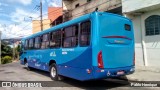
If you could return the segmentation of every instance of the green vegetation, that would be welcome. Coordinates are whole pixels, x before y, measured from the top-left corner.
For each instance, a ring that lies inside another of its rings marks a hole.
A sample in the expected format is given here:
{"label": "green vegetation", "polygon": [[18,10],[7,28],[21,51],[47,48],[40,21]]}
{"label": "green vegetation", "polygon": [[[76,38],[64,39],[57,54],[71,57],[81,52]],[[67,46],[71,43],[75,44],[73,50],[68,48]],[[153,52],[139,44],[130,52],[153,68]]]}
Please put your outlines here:
{"label": "green vegetation", "polygon": [[[13,48],[12,48],[9,46],[8,45],[6,42],[2,41],[1,44],[1,63],[4,64],[11,63],[12,61],[12,59],[17,60],[19,59],[20,46],[19,44],[16,48],[15,46],[15,53],[13,56]],[[13,57],[14,55],[14,59]]]}
{"label": "green vegetation", "polygon": [[2,64],[11,63],[12,61],[12,60],[11,56],[4,56],[3,58],[2,56],[1,62],[2,60]]}
{"label": "green vegetation", "polygon": [[12,48],[9,46],[8,45],[6,42],[2,42],[1,45],[1,55],[2,57],[7,56],[12,56]]}

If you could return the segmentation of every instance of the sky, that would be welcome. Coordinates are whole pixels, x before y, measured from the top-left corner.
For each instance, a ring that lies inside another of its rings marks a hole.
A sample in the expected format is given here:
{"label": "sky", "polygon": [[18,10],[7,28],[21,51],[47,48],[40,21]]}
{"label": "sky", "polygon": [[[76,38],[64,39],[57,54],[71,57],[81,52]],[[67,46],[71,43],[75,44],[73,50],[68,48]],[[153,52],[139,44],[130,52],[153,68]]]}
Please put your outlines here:
{"label": "sky", "polygon": [[[28,36],[32,34],[32,20],[39,20],[40,18],[40,11],[38,5],[39,7],[40,0],[0,0],[0,30],[2,33],[2,34],[1,38],[4,39],[15,38],[24,37]],[[48,7],[61,7],[61,0],[42,0],[43,11],[42,9],[43,20],[48,18],[47,12],[48,14]]]}

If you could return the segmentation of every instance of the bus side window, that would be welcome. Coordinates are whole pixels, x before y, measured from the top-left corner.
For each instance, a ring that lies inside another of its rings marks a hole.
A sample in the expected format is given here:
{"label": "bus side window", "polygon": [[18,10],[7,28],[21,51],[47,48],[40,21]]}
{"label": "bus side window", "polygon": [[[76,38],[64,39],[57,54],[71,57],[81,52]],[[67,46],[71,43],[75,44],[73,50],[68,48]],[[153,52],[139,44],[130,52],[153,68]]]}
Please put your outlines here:
{"label": "bus side window", "polygon": [[90,45],[90,38],[91,26],[91,22],[89,21],[88,21],[81,23],[80,27],[81,25],[80,34],[80,46],[83,46],[81,47],[86,46]]}
{"label": "bus side window", "polygon": [[41,39],[42,37],[41,48],[42,49],[49,48],[49,34],[45,34],[43,35],[42,35]]}
{"label": "bus side window", "polygon": [[40,47],[41,40],[39,36],[35,38],[34,48],[37,49],[41,48]]}
{"label": "bus side window", "polygon": [[57,48],[61,47],[61,30],[59,30],[52,32],[50,35],[50,47],[53,48]]}
{"label": "bus side window", "polygon": [[34,45],[34,39],[32,38],[33,39],[29,39],[29,49],[33,49]]}
{"label": "bus side window", "polygon": [[74,47],[78,45],[78,25],[72,25],[74,26],[70,26],[64,29],[63,42],[63,47],[66,48],[70,47]]}
{"label": "bus side window", "polygon": [[25,40],[25,42],[24,49],[27,50],[28,48],[28,40]]}

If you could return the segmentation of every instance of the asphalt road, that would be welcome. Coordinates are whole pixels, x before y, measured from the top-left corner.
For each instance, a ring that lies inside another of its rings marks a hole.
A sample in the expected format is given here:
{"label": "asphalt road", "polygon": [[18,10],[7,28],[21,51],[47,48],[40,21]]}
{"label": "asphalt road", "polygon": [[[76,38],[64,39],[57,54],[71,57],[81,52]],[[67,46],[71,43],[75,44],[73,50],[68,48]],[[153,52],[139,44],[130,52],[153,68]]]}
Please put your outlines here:
{"label": "asphalt road", "polygon": [[102,90],[109,89],[117,90],[122,89],[120,90],[129,89],[140,89],[144,90],[151,89],[159,89],[157,88],[147,88],[133,87],[129,87],[130,84],[129,81],[125,80],[113,79],[101,80],[87,81],[83,82],[68,78],[66,78],[62,81],[53,81],[50,79],[49,74],[50,73],[46,72],[40,70],[34,69],[30,71],[26,70],[23,66],[18,63],[20,62],[15,62],[13,63],[12,63],[4,65],[0,65],[0,81],[52,81],[54,85],[52,85],[56,87],[52,87],[34,88],[2,88],[1,86],[0,90],[11,90],[9,89],[16,90],[25,90],[25,89],[29,90],[33,89],[34,90],[38,89],[41,90],[49,90],[53,89],[60,90],[60,89],[71,90],[88,89],[100,89]]}

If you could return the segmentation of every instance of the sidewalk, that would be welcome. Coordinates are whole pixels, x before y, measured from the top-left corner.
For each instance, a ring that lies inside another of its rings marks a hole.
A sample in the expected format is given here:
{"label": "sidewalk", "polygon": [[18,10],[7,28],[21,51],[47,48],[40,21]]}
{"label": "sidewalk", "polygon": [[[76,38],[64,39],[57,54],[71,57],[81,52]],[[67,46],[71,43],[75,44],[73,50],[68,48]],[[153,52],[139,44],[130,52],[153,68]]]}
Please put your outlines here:
{"label": "sidewalk", "polygon": [[135,71],[133,74],[129,75],[127,75],[127,79],[129,80],[138,81],[160,81],[160,68],[150,67],[140,66],[136,66]]}

